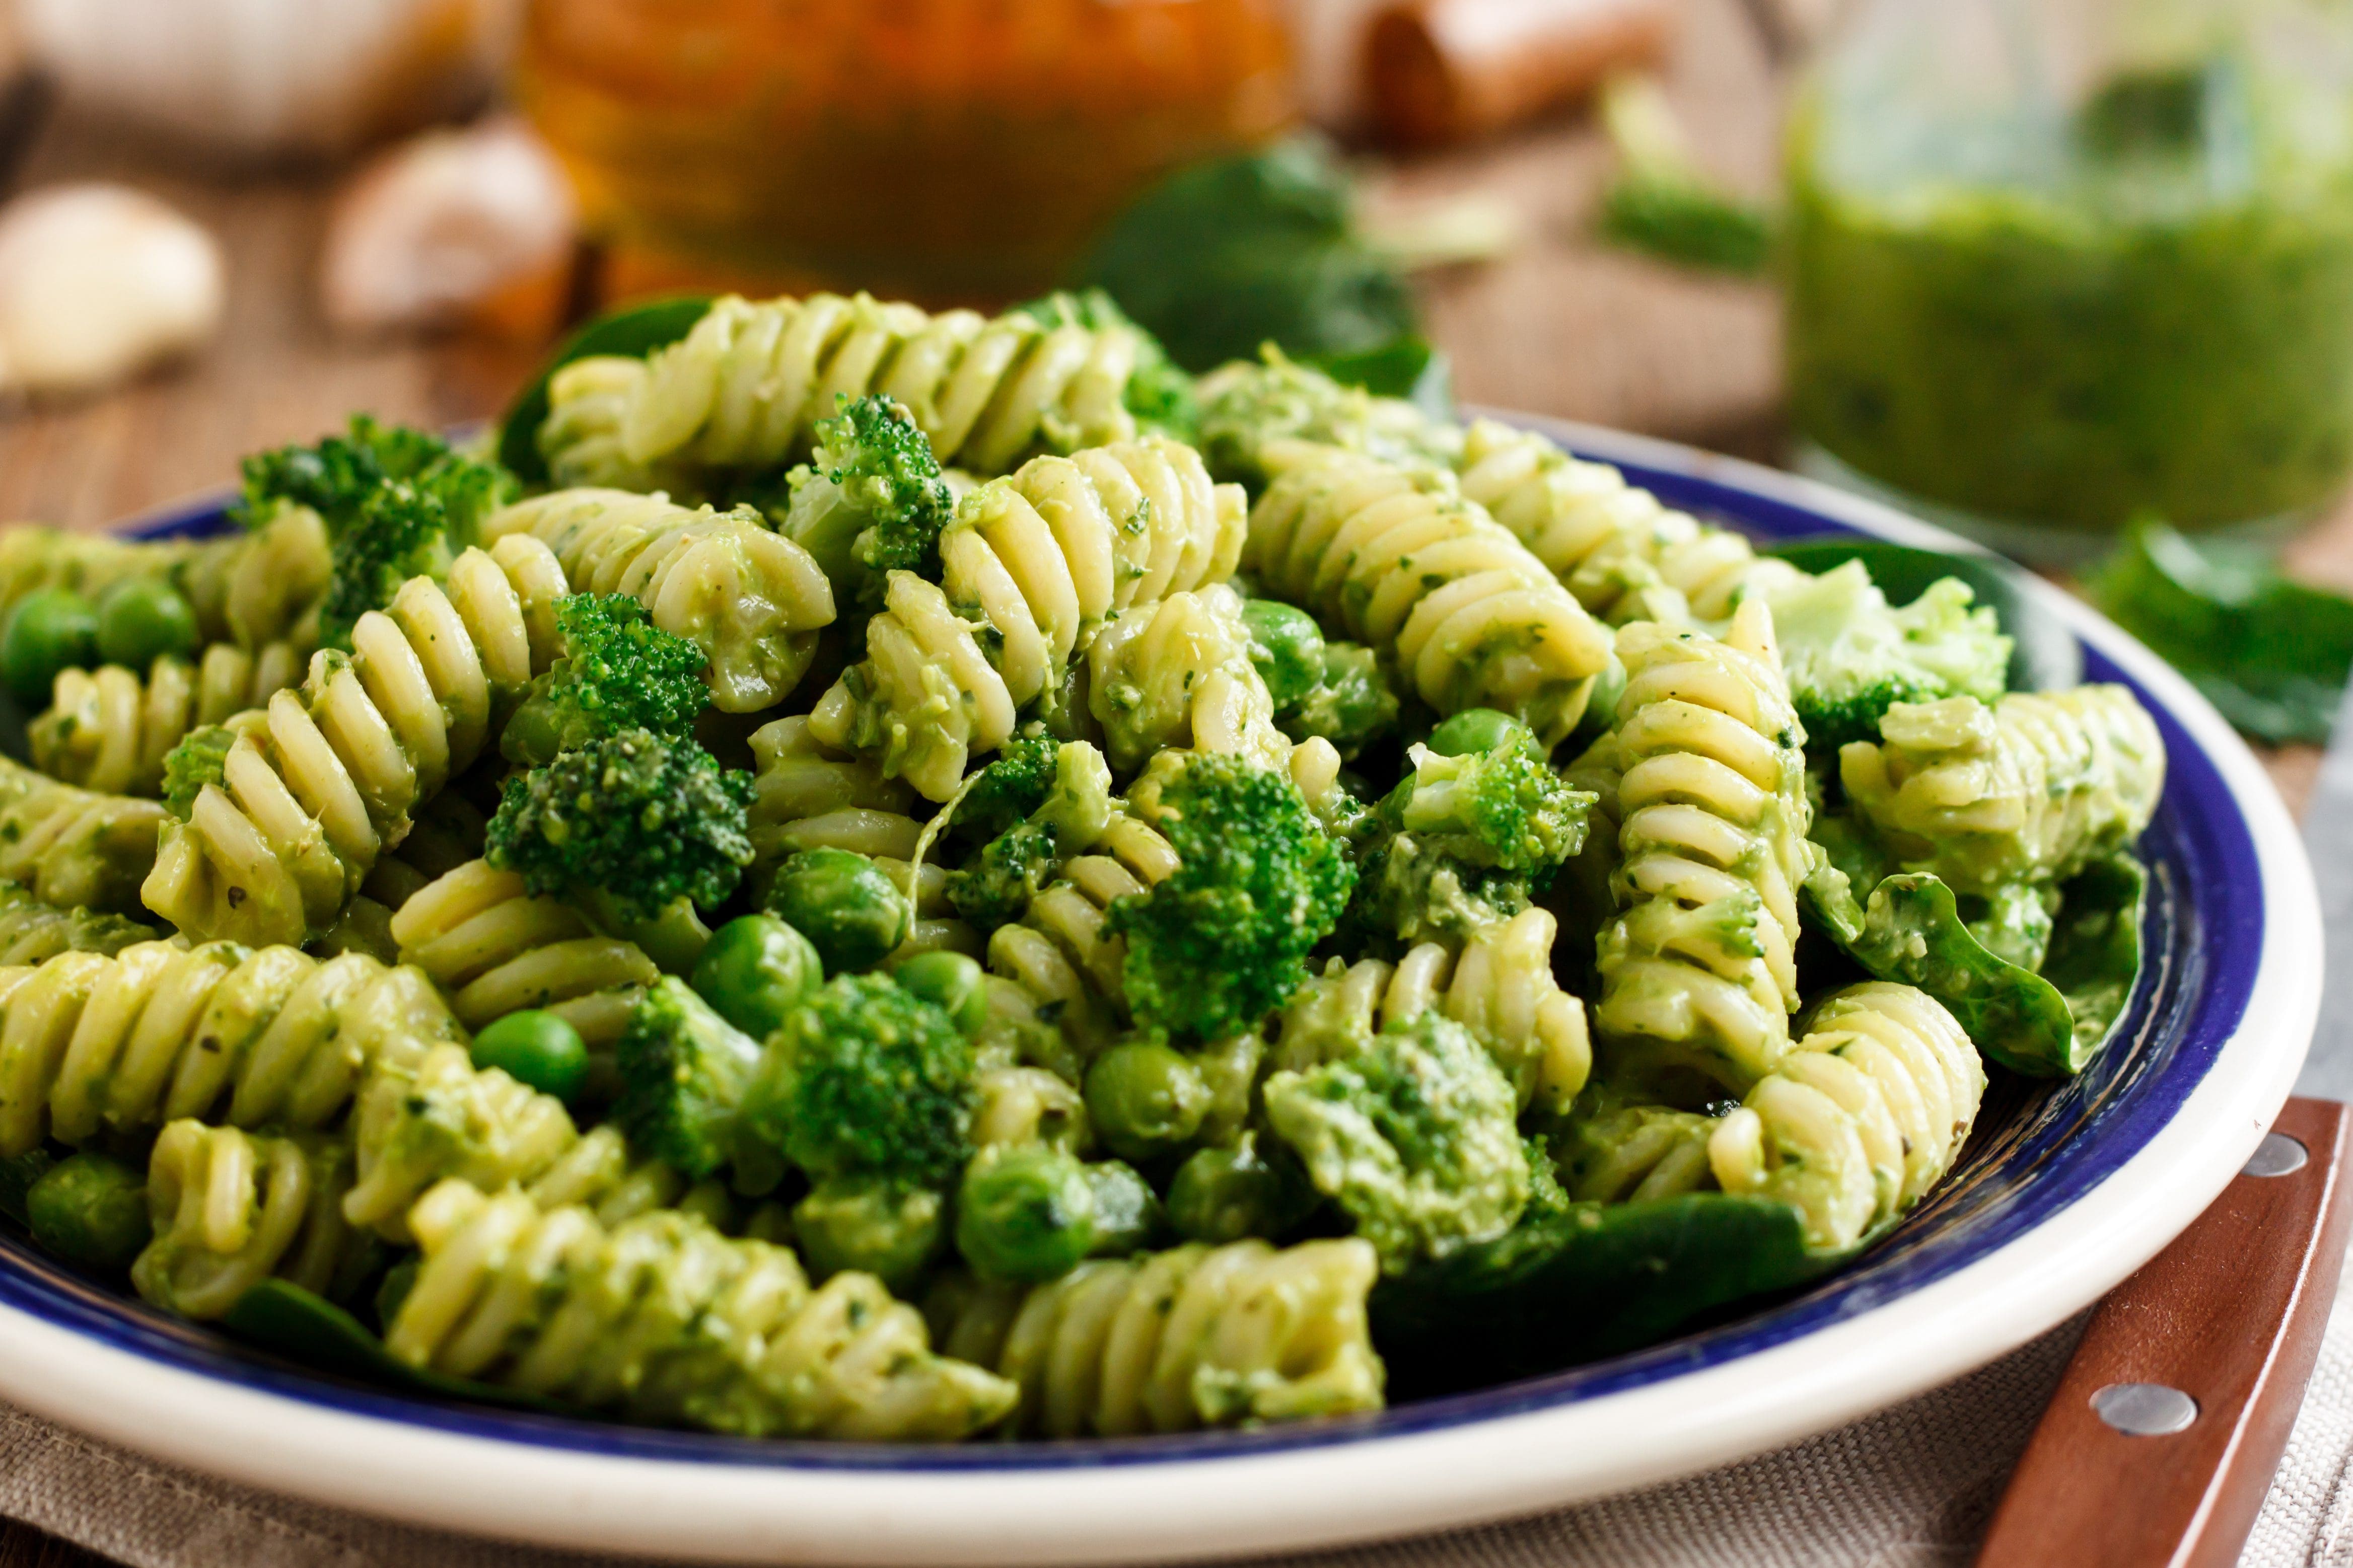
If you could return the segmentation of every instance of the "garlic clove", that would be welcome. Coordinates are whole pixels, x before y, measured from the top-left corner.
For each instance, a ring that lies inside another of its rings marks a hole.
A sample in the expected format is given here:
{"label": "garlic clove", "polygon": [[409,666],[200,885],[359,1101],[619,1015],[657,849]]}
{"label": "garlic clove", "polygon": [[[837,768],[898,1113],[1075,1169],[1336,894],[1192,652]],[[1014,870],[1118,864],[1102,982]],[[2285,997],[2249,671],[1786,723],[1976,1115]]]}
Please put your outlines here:
{"label": "garlic clove", "polygon": [[322,309],[332,324],[350,331],[371,331],[458,323],[491,308],[516,287],[544,279],[559,289],[577,229],[576,205],[565,174],[536,134],[519,120],[501,117],[464,131],[427,132],[384,155],[360,173],[338,197],[330,218],[321,279]]}
{"label": "garlic clove", "polygon": [[207,231],[156,198],[121,185],[90,184],[39,190],[0,208],[0,390],[58,394],[94,390],[114,384],[164,358],[200,346],[216,333],[224,311],[226,283],[221,250]]}

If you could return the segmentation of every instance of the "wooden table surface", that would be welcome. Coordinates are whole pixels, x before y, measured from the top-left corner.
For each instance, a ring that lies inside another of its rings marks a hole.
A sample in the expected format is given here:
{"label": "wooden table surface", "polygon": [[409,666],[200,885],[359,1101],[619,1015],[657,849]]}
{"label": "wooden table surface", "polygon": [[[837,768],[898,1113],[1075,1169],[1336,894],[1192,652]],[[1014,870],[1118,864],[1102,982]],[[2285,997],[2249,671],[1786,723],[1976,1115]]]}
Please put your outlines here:
{"label": "wooden table surface", "polygon": [[[428,427],[494,416],[537,358],[541,346],[463,341],[353,342],[332,337],[314,307],[314,272],[331,175],[282,174],[232,179],[190,167],[161,150],[64,113],[51,118],[18,172],[23,185],[102,176],[153,189],[214,228],[228,251],[231,285],[227,331],[196,362],[101,399],[67,407],[0,410],[0,520],[30,519],[90,529],[232,479],[241,453],[319,435],[356,408]],[[1609,158],[1588,124],[1573,114],[1478,149],[1417,159],[1383,177],[1382,199],[1408,205],[1475,192],[1504,199],[1524,217],[1525,240],[1501,261],[1425,280],[1430,335],[1451,353],[1463,398],[1633,429],[1773,462],[1784,450],[1777,310],[1769,288],[1683,274],[1591,245],[1584,231]],[[1668,71],[1670,90],[1707,161],[1728,177],[1760,191],[1771,182],[1779,110],[1774,63],[1740,0],[1698,0]],[[2353,504],[2316,525],[2290,550],[2291,565],[2316,579],[2353,588]],[[100,1560],[26,1529],[0,1522],[0,1568],[97,1568]],[[2317,763],[2315,748],[2295,748],[2265,757],[2284,795],[2300,808]]]}

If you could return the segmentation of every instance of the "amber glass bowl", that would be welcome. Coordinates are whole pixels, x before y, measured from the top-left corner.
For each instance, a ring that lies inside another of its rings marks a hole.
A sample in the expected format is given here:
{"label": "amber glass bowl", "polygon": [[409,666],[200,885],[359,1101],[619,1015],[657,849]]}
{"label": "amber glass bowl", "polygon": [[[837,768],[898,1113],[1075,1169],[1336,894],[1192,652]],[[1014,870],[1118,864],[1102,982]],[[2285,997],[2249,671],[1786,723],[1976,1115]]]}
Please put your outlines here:
{"label": "amber glass bowl", "polygon": [[1051,288],[1102,224],[1141,187],[1179,164],[1272,136],[1289,121],[1292,101],[1282,0],[533,0],[518,63],[517,95],[574,173],[592,225],[624,258],[623,272],[642,281],[783,288],[852,285],[934,302],[1007,300]]}

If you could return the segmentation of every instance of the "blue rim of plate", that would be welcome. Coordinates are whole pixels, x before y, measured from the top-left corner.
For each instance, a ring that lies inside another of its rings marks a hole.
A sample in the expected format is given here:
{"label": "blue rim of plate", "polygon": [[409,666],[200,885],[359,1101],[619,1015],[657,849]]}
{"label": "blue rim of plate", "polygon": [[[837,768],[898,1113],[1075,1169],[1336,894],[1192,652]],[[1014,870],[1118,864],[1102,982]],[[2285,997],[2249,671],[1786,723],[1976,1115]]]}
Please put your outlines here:
{"label": "blue rim of plate", "polygon": [[[2154,715],[2168,751],[2167,788],[2142,848],[2152,872],[2145,973],[2118,1037],[2085,1073],[2058,1087],[2000,1084],[1954,1176],[1869,1255],[1807,1290],[1659,1345],[1541,1377],[1403,1405],[1375,1415],[1253,1431],[1118,1439],[946,1447],[743,1439],[631,1427],[411,1396],[343,1380],[266,1355],[79,1279],[12,1237],[0,1239],[0,1304],[144,1360],[330,1411],[454,1435],[603,1457],[756,1468],[889,1473],[1035,1471],[1240,1458],[1439,1431],[1581,1403],[1730,1363],[1867,1313],[1984,1260],[2080,1199],[2137,1154],[2178,1113],[2238,1027],[2252,996],[2264,939],[2261,867],[2250,828],[2221,774],[2167,707],[2094,647],[2084,645],[2085,679],[2128,684]],[[1827,533],[1879,537],[1841,518],[1733,484],[1609,455],[1602,458],[1665,502],[1769,542]],[[226,498],[211,498],[146,515],[124,531],[133,537],[200,536],[226,530]]]}

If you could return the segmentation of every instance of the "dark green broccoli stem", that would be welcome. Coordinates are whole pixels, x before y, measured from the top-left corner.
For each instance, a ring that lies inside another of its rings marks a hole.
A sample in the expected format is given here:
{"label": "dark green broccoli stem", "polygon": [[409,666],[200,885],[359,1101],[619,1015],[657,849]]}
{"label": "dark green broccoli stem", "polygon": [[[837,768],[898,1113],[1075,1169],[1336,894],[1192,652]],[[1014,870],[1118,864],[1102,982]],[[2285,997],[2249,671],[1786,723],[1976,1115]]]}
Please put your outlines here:
{"label": "dark green broccoli stem", "polygon": [[754,857],[746,819],[754,784],[748,773],[725,770],[691,740],[668,743],[641,730],[590,742],[508,783],[487,835],[486,857],[494,867],[519,872],[532,893],[571,897],[582,903],[626,924],[676,920],[678,900],[704,908],[717,907],[732,893]]}
{"label": "dark green broccoli stem", "polygon": [[709,705],[705,654],[692,643],[654,626],[644,605],[629,595],[582,594],[565,596],[555,606],[565,651],[533,683],[529,695],[504,729],[500,748],[508,761],[526,768],[544,765],[560,752],[630,730],[643,730],[667,742],[691,739],[695,721]]}
{"label": "dark green broccoli stem", "polygon": [[1293,992],[1304,975],[1304,957],[1335,925],[1355,881],[1355,872],[1339,846],[1326,836],[1289,777],[1235,756],[1195,754],[1159,786],[1153,816],[1176,853],[1180,868],[1146,894],[1117,900],[1110,906],[1105,927],[1129,942],[1123,973],[1126,995],[1138,1024],[1180,1041],[1225,1039],[1252,1028]]}
{"label": "dark green broccoli stem", "polygon": [[708,1176],[737,1160],[746,1142],[742,1102],[762,1060],[761,1045],[733,1027],[682,981],[665,975],[637,1002],[616,1049],[622,1089],[612,1114],[635,1148],[660,1159],[694,1179]]}
{"label": "dark green broccoli stem", "polygon": [[955,507],[929,441],[909,410],[888,397],[873,395],[853,400],[839,395],[836,416],[816,423],[813,459],[789,475],[790,498],[780,521],[780,531],[809,552],[847,602],[879,606],[887,572],[902,569],[936,582],[941,574],[937,543]]}

